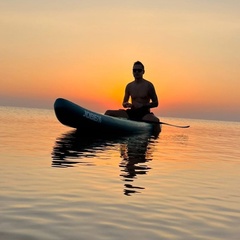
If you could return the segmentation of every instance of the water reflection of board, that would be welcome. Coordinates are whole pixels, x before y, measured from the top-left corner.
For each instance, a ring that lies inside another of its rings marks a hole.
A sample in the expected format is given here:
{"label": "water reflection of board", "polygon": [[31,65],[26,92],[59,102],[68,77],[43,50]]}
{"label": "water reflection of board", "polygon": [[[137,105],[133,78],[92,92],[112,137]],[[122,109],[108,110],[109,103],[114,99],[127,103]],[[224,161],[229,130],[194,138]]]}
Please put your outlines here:
{"label": "water reflection of board", "polygon": [[54,108],[57,119],[63,124],[70,127],[78,129],[86,133],[91,134],[97,133],[112,134],[135,134],[147,132],[151,133],[153,130],[153,125],[149,123],[142,122],[113,117],[105,115],[92,111],[91,111],[63,98],[57,98],[54,104]]}

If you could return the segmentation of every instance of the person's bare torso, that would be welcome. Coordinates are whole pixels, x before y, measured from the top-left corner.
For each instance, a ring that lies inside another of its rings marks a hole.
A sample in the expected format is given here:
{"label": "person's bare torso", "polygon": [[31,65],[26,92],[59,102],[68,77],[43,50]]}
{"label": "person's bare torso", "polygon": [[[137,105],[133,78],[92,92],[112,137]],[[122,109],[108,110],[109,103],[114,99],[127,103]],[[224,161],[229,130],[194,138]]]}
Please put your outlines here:
{"label": "person's bare torso", "polygon": [[142,79],[142,80],[138,82],[136,81],[129,83],[128,88],[128,93],[130,94],[132,101],[132,103],[135,108],[139,108],[140,107],[144,104],[146,104],[150,102],[150,93],[151,83],[148,81],[144,79]]}

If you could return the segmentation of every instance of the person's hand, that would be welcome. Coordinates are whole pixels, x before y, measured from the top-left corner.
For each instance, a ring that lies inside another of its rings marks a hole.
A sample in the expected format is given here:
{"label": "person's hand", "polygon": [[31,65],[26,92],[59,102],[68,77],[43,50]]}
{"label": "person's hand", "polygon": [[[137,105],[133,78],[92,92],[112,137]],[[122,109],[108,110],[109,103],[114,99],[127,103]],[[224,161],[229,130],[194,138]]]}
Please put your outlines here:
{"label": "person's hand", "polygon": [[131,108],[132,106],[132,104],[128,102],[124,102],[126,103],[123,103],[123,107],[127,108]]}

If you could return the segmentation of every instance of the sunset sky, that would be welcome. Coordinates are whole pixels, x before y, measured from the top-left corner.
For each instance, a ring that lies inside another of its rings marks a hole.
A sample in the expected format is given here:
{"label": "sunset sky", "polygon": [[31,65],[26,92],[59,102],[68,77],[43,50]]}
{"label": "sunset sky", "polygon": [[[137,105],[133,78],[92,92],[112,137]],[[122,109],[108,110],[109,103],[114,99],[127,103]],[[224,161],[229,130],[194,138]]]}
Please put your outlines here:
{"label": "sunset sky", "polygon": [[0,0],[0,105],[15,106],[52,108],[55,98],[64,97],[92,110],[102,112],[108,109],[117,109],[121,107],[125,85],[133,79],[132,72],[132,64],[137,60],[143,61],[146,71],[144,77],[154,83],[159,99],[159,107],[152,110],[156,115],[170,117],[197,118],[240,121],[240,0],[134,0],[124,1],[102,0],[60,0],[56,1],[42,0]]}

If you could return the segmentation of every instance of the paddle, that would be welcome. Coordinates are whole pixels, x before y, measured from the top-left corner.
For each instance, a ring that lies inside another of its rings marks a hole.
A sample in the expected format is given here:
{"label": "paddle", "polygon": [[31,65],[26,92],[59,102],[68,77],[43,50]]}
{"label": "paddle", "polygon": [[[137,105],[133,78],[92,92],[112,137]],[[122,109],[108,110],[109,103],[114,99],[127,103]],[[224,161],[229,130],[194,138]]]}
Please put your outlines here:
{"label": "paddle", "polygon": [[163,122],[159,122],[159,124],[164,124],[170,126],[181,128],[188,128],[191,126],[189,125],[183,126],[175,125]]}
{"label": "paddle", "polygon": [[161,122],[146,121],[143,122],[149,123],[160,124],[164,124],[170,126],[181,128],[189,128],[190,126],[189,125],[183,126],[176,125],[163,122],[159,121]]}

